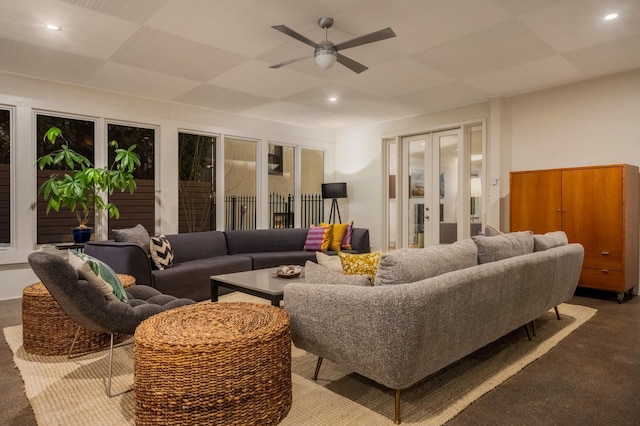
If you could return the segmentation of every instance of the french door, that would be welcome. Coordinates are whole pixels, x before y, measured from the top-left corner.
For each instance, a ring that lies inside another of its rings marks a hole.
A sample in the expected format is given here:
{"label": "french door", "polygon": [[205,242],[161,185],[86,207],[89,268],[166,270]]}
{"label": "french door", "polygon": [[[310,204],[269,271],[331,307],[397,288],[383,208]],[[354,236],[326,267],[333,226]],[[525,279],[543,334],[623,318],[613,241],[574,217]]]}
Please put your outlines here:
{"label": "french door", "polygon": [[449,130],[406,137],[402,137],[402,166],[404,182],[402,186],[402,235],[403,247],[421,247],[443,243],[450,243],[457,240],[457,228],[458,217],[457,208],[458,166],[457,155],[461,138],[460,129]]}

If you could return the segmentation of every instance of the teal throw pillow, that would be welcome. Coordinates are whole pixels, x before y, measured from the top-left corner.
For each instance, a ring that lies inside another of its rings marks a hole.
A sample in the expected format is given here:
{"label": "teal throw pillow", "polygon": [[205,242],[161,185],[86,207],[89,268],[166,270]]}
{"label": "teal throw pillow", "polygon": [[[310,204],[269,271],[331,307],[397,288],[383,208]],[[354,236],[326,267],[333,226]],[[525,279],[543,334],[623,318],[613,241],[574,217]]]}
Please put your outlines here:
{"label": "teal throw pillow", "polygon": [[93,257],[82,252],[74,251],[70,251],[70,256],[74,255],[86,262],[99,280],[106,283],[111,287],[112,291],[116,298],[123,302],[127,302],[128,298],[125,290],[117,274],[105,263],[100,260]]}

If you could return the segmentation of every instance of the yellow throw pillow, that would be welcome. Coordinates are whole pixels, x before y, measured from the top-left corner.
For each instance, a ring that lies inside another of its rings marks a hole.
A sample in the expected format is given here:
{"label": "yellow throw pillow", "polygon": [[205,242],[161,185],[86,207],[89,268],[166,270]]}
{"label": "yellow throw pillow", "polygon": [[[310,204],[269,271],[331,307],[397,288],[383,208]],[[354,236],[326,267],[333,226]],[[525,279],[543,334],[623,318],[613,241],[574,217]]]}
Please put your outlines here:
{"label": "yellow throw pillow", "polygon": [[331,224],[321,223],[320,226],[331,226],[331,238],[329,244],[329,250],[337,252],[341,250],[342,246],[342,242],[346,232],[350,224]]}
{"label": "yellow throw pillow", "polygon": [[372,281],[373,286],[374,281],[381,255],[380,250],[375,252],[360,254],[352,254],[340,252],[338,254],[345,274],[350,275],[367,275]]}

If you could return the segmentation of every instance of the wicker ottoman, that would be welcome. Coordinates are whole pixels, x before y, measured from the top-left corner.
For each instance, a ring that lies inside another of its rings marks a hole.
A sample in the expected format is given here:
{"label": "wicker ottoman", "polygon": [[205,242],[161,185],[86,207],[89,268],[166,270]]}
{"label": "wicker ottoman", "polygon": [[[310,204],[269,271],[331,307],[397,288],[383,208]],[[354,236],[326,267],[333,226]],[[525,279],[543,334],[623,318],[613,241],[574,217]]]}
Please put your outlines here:
{"label": "wicker ottoman", "polygon": [[278,423],[288,414],[292,401],[291,362],[291,343],[288,314],[283,310],[269,305],[246,303],[205,303],[181,307],[152,316],[139,325],[135,334],[134,376],[135,394],[135,425],[179,424],[254,425],[273,425]]}
{"label": "wicker ottoman", "polygon": [[[23,346],[27,353],[49,356],[68,355],[79,325],[69,318],[42,283],[35,283],[24,288],[22,300]],[[81,328],[72,354],[76,354],[105,349],[110,346],[110,335],[91,331]],[[128,275],[118,274],[125,288],[135,284],[135,277]],[[115,334],[113,344],[121,342],[132,336]]]}

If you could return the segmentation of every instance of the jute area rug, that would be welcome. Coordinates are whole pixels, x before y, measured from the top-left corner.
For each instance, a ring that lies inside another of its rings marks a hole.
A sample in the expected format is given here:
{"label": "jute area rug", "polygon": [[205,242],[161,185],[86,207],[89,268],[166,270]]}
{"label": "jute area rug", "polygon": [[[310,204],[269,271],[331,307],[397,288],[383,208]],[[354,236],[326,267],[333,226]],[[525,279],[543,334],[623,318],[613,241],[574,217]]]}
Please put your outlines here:
{"label": "jute area rug", "polygon": [[[546,353],[596,313],[595,309],[574,305],[564,304],[559,307],[562,319],[558,322],[552,309],[536,321],[537,336],[529,342],[523,329],[517,330],[407,389],[402,391],[402,424],[437,425],[442,424],[454,417],[473,402]],[[68,360],[65,356],[48,357],[28,354],[22,346],[22,325],[4,328],[4,335],[14,355],[14,360],[25,383],[25,392],[33,408],[39,426],[66,425],[134,425],[133,391],[114,398],[108,398],[105,393],[106,374],[108,363],[108,350]],[[294,347],[292,351],[293,389],[293,405],[281,425],[391,425],[394,413],[393,391],[325,360],[317,382],[311,381],[317,358],[311,354]],[[130,387],[133,382],[133,344],[115,348],[113,390],[117,391]],[[248,301],[262,303],[267,301],[232,292],[220,301]]]}

